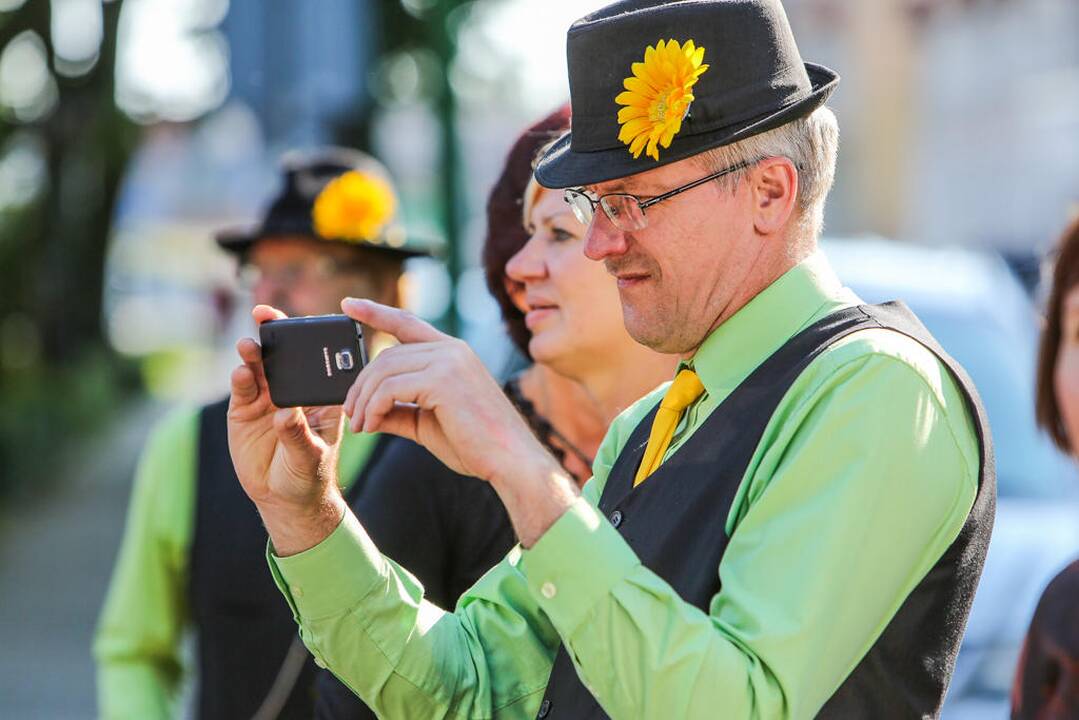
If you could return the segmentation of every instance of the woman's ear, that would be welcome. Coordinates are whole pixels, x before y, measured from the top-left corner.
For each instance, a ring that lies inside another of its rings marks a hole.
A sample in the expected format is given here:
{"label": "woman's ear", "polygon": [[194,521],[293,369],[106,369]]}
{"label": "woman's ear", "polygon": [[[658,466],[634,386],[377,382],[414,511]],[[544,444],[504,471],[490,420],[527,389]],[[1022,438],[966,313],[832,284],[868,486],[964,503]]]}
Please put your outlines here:
{"label": "woman's ear", "polygon": [[761,235],[773,235],[778,233],[785,227],[795,211],[798,191],[798,174],[794,165],[789,159],[782,157],[765,158],[757,164],[749,175],[750,189],[753,195],[753,219],[755,231]]}

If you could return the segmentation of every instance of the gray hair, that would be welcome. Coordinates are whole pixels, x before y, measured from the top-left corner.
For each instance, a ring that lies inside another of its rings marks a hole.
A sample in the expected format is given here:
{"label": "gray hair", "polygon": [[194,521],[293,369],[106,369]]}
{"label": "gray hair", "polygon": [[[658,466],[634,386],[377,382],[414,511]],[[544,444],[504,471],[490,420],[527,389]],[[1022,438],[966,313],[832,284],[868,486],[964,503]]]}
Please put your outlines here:
{"label": "gray hair", "polygon": [[[696,156],[707,172],[718,172],[725,168],[744,162],[751,163],[770,157],[786,157],[797,167],[799,184],[797,200],[798,240],[815,241],[822,231],[825,200],[834,180],[839,137],[838,122],[833,112],[823,105],[809,115],[795,120],[768,131],[728,145],[709,150]],[[718,182],[733,192],[745,171],[719,178]]]}

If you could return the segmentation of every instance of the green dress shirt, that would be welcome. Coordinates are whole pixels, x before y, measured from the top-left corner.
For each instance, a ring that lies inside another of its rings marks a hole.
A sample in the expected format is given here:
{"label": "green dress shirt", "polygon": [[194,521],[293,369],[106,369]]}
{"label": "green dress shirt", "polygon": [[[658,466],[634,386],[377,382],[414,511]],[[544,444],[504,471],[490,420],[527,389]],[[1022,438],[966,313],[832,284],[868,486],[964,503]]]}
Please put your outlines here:
{"label": "green dress shirt", "polygon": [[[141,455],[135,478],[124,535],[94,639],[93,652],[97,666],[98,708],[100,718],[151,720],[178,716],[177,700],[183,674],[181,640],[188,622],[187,587],[189,554],[194,526],[199,420],[199,409],[183,408],[173,411],[154,428]],[[339,462],[340,477],[351,484],[375,444],[376,435],[347,435],[342,445]]]}
{"label": "green dress shirt", "polygon": [[[730,542],[717,571],[723,584],[706,613],[680,599],[667,583],[646,568],[596,507],[609,472],[631,432],[667,390],[665,384],[625,411],[610,427],[582,496],[528,551],[516,548],[446,612],[423,600],[423,589],[408,572],[381,555],[351,513],[322,544],[284,559],[267,550],[271,573],[292,607],[303,638],[316,657],[385,718],[530,718],[536,715],[559,643],[564,642],[585,685],[612,718],[806,718],[814,715],[868,651],[910,592],[956,538],[974,502],[979,478],[979,446],[963,395],[943,365],[923,346],[894,331],[867,328],[839,341],[808,365],[775,411],[746,471],[725,523]],[[688,412],[667,454],[674,453],[736,386],[799,330],[858,299],[842,287],[822,254],[816,254],[778,279],[708,337],[691,361],[707,391]]]}

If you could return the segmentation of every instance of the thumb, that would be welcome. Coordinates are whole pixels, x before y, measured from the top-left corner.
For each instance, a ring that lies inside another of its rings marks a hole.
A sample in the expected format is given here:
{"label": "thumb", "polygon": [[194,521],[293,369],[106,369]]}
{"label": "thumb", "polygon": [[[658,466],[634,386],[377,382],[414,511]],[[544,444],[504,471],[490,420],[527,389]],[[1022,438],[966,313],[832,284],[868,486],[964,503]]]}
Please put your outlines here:
{"label": "thumb", "polygon": [[322,455],[322,444],[309,427],[305,416],[301,409],[297,407],[281,408],[275,412],[273,420],[275,430],[280,441],[286,452],[297,461],[316,466],[320,462]]}

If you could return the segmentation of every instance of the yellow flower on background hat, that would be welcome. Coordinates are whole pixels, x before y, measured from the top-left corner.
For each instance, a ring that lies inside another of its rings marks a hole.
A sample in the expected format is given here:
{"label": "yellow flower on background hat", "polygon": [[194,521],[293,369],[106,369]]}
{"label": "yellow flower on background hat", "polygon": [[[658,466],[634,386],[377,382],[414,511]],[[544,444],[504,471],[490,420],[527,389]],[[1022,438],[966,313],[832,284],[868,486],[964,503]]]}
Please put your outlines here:
{"label": "yellow flower on background hat", "polygon": [[636,160],[642,151],[659,161],[659,147],[668,148],[673,138],[681,129],[682,122],[694,98],[691,91],[698,79],[710,66],[702,63],[705,51],[704,47],[696,47],[692,39],[681,43],[673,39],[665,42],[661,40],[654,46],[649,45],[645,52],[644,61],[631,63],[632,75],[623,81],[624,90],[615,99],[616,103],[623,106],[618,113],[618,121],[621,126],[618,139],[629,146],[629,151]]}
{"label": "yellow flower on background hat", "polygon": [[356,171],[349,171],[329,181],[316,198],[311,212],[314,228],[318,235],[327,239],[338,239],[356,242],[381,242],[383,231],[395,214],[397,201],[392,189],[387,182],[376,176]]}

